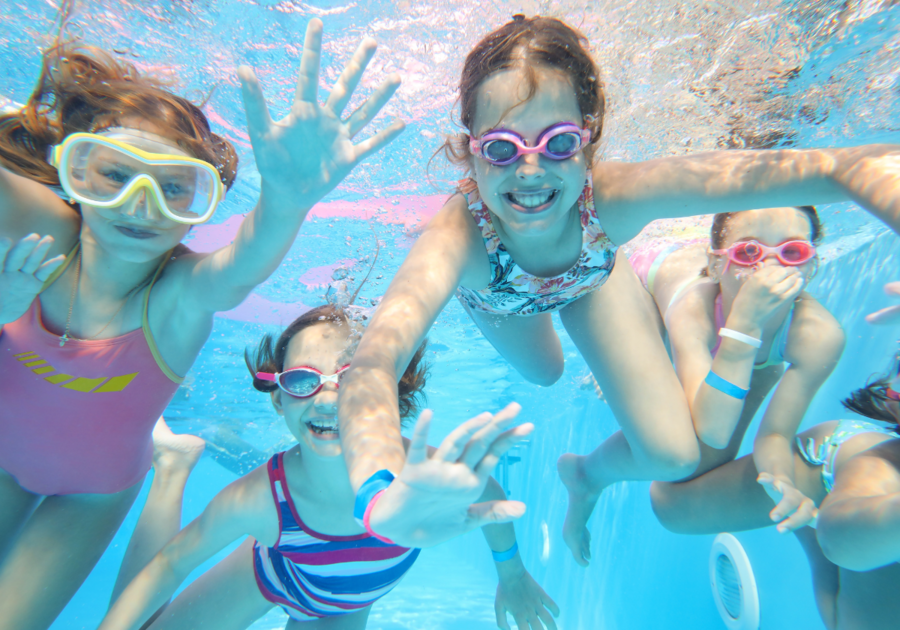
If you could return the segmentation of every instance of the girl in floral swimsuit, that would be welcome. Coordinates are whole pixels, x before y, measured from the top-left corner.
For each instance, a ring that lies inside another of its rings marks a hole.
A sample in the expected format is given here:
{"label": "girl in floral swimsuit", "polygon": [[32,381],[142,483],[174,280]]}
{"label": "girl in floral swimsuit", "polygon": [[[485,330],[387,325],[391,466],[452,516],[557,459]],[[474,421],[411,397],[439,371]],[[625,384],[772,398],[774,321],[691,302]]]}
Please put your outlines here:
{"label": "girl in floral swimsuit", "polygon": [[[470,175],[427,226],[390,285],[362,341],[341,392],[341,431],[354,488],[361,488],[378,471],[402,472],[403,454],[394,390],[399,371],[450,299],[457,295],[489,342],[529,381],[549,387],[563,372],[563,351],[550,317],[554,310],[595,377],[622,429],[585,456],[563,455],[558,470],[569,491],[569,511],[563,536],[578,560],[586,560],[588,549],[586,523],[603,488],[621,480],[678,480],[695,472],[701,452],[684,392],[673,369],[639,280],[618,249],[655,219],[844,200],[859,191],[843,175],[863,158],[890,154],[894,147],[872,146],[849,149],[796,151],[724,151],[630,163],[602,161],[597,154],[604,116],[604,90],[583,36],[557,19],[519,16],[483,38],[465,59],[459,90],[462,133],[447,142],[447,153]],[[442,501],[433,500],[435,493],[394,481],[371,511],[373,527],[395,540],[427,532],[437,541],[475,526],[461,493],[446,492]]]}

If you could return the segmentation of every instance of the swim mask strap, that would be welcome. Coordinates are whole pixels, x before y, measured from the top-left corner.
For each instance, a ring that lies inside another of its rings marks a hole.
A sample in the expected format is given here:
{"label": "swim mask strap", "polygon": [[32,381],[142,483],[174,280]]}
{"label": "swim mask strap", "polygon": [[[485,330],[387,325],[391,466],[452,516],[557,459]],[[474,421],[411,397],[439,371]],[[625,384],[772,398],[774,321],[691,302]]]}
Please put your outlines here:
{"label": "swim mask strap", "polygon": [[354,517],[359,524],[363,526],[370,535],[387,544],[395,545],[393,541],[379,535],[372,530],[369,522],[372,509],[383,492],[388,488],[395,478],[394,474],[385,468],[376,472],[363,483],[356,495],[354,506]]}
{"label": "swim mask strap", "polygon": [[749,389],[745,389],[740,387],[721,377],[710,370],[704,381],[709,386],[735,399],[744,400],[749,393]]}

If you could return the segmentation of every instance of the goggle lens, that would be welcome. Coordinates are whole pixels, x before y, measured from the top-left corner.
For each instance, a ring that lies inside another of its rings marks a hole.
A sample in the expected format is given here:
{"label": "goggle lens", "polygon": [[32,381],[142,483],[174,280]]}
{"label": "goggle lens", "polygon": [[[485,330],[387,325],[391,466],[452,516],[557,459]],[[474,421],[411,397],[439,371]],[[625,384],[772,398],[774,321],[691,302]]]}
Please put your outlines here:
{"label": "goggle lens", "polygon": [[518,156],[517,148],[514,143],[508,140],[492,140],[485,143],[482,147],[482,151],[485,157],[490,161],[496,163],[506,163],[517,158]]}
{"label": "goggle lens", "polygon": [[280,385],[290,394],[300,397],[307,397],[313,394],[320,387],[320,375],[314,372],[307,370],[292,370],[280,375]]}
{"label": "goggle lens", "polygon": [[580,148],[581,140],[579,135],[571,132],[564,132],[553,136],[548,140],[546,148],[548,152],[555,156],[562,158],[568,158],[575,154]]}
{"label": "goggle lens", "polygon": [[759,261],[763,256],[763,251],[756,242],[747,242],[741,244],[734,249],[733,255],[734,261],[741,264],[750,265]]}
{"label": "goggle lens", "polygon": [[808,260],[813,256],[810,253],[811,248],[807,244],[799,242],[792,242],[785,245],[781,250],[781,257],[783,261],[799,264]]}

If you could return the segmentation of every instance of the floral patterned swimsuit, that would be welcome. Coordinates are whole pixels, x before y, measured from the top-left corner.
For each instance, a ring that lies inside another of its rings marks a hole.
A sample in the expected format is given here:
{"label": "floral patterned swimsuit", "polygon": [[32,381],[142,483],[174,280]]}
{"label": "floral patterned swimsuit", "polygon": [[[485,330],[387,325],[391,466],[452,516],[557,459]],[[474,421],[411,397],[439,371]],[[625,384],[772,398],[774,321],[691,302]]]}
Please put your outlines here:
{"label": "floral patterned swimsuit", "polygon": [[583,238],[581,253],[576,263],[568,270],[557,276],[544,278],[531,275],[517,265],[497,235],[490,212],[483,203],[474,180],[466,179],[459,182],[459,190],[465,195],[469,209],[482,234],[491,267],[491,280],[487,287],[476,291],[463,287],[458,287],[457,298],[469,309],[495,314],[528,316],[560,309],[603,285],[614,267],[617,246],[611,242],[601,227],[594,207],[591,177],[589,176],[577,203],[580,214]]}

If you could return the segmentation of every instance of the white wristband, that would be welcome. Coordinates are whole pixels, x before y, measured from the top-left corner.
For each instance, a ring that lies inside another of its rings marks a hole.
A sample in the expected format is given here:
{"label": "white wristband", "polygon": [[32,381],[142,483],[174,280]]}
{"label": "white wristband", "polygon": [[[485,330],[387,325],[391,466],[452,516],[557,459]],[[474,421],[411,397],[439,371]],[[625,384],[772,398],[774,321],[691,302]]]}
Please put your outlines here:
{"label": "white wristband", "polygon": [[719,331],[719,336],[731,338],[757,348],[761,348],[762,342],[760,339],[750,336],[734,330],[722,327]]}

